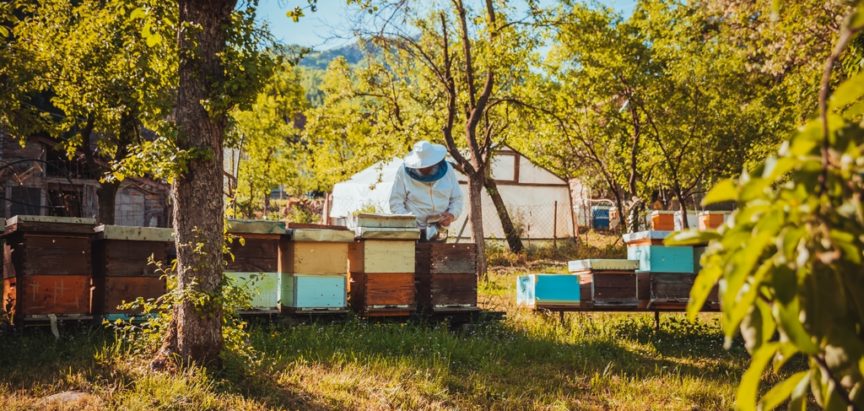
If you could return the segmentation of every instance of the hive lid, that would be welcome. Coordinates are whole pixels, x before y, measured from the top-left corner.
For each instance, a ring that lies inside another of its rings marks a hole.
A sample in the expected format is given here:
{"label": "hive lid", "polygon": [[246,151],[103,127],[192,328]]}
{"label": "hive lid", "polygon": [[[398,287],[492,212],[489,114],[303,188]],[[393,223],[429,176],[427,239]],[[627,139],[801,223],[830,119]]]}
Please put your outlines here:
{"label": "hive lid", "polygon": [[707,215],[712,215],[712,214],[716,215],[720,214],[721,215],[727,215],[731,214],[731,211],[717,210],[719,211],[707,210],[702,210],[704,211],[699,211],[698,215],[700,216]]}
{"label": "hive lid", "polygon": [[355,233],[358,238],[367,239],[396,240],[416,240],[420,239],[420,230],[417,228],[381,228],[357,227]]}
{"label": "hive lid", "polygon": [[174,230],[170,228],[148,227],[108,225],[103,224],[93,228],[97,234],[98,238],[108,240],[126,240],[143,241],[166,242],[174,242]]}
{"label": "hive lid", "polygon": [[355,233],[347,229],[335,229],[329,228],[325,229],[303,228],[294,228],[288,230],[291,240],[297,242],[344,242],[349,243],[354,241],[355,237]]}
{"label": "hive lid", "polygon": [[356,227],[373,228],[417,228],[416,217],[409,214],[365,214],[359,214],[355,217]]}
{"label": "hive lid", "polygon": [[17,215],[6,220],[6,227],[20,223],[32,222],[35,223],[47,223],[70,224],[78,224],[95,225],[96,221],[94,218],[66,217],[33,215]]}
{"label": "hive lid", "polygon": [[665,214],[669,215],[673,215],[678,211],[668,210],[652,210],[650,214],[651,216]]}
{"label": "hive lid", "polygon": [[586,259],[582,260],[576,260],[568,262],[568,270],[571,272],[595,270],[594,271],[612,270],[619,271],[631,271],[639,268],[639,261],[635,260],[619,259]]}
{"label": "hive lid", "polygon": [[672,231],[649,230],[645,231],[641,231],[633,233],[623,234],[622,237],[625,243],[629,244],[630,243],[649,239],[654,240],[660,240],[664,239],[670,235]]}
{"label": "hive lid", "polygon": [[286,232],[285,223],[280,221],[252,220],[228,220],[228,228],[229,232],[237,234],[285,234]]}

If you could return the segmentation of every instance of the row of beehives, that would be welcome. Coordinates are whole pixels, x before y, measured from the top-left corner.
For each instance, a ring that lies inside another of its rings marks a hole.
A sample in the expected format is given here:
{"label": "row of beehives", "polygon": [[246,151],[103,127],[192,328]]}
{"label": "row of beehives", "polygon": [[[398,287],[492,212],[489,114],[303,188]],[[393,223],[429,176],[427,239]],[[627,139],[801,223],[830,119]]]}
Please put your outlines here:
{"label": "row of beehives", "polygon": [[[521,276],[517,279],[517,304],[536,309],[563,310],[683,310],[689,302],[690,293],[700,266],[700,258],[706,247],[674,246],[663,246],[663,240],[672,232],[668,231],[644,231],[623,236],[627,247],[628,259],[598,259],[571,261],[568,265],[570,274],[536,274]],[[715,287],[704,306],[707,311],[719,309],[718,293]]]}
{"label": "row of beehives", "polygon": [[[476,309],[475,247],[471,245],[417,243],[419,230],[400,226],[408,224],[408,219],[367,219],[370,227],[361,227],[356,233],[340,227],[308,225],[290,229],[277,222],[229,222],[229,230],[234,237],[226,271],[226,276],[250,291],[252,299],[248,313],[300,312],[341,312],[351,308],[364,315],[410,315],[418,309],[425,312],[462,312]],[[64,318],[117,317],[136,313],[116,308],[122,301],[161,296],[166,290],[165,279],[149,259],[167,263],[175,253],[171,229],[107,226],[94,227],[93,219],[32,216],[18,216],[8,220],[4,234],[3,311],[12,314],[15,320],[40,319],[53,315]]]}

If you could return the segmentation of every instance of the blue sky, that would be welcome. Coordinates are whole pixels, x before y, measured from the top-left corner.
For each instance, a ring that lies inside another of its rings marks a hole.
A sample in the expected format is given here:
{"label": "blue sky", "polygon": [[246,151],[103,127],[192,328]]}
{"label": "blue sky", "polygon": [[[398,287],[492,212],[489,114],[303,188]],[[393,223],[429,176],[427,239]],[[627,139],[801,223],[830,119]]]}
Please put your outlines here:
{"label": "blue sky", "polygon": [[[325,49],[341,46],[351,42],[349,33],[351,13],[344,0],[318,0],[318,8],[315,13],[307,12],[305,17],[296,23],[286,16],[286,12],[297,6],[307,7],[307,0],[261,0],[258,12],[260,18],[268,23],[271,30],[278,39],[287,44],[297,44],[318,49]],[[636,0],[608,0],[598,2],[613,7],[626,15],[630,15]],[[554,4],[555,0],[541,0],[542,5]]]}

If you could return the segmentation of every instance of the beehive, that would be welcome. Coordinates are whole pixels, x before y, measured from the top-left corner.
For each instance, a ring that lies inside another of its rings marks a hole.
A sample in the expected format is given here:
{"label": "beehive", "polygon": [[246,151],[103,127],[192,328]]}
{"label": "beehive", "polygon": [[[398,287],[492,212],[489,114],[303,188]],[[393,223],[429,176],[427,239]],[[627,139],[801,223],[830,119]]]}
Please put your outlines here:
{"label": "beehive", "polygon": [[60,318],[88,318],[91,314],[91,285],[92,281],[91,240],[95,220],[82,218],[40,216],[15,216],[7,221],[4,233],[3,308],[16,322],[44,318],[48,315],[55,315]]}
{"label": "beehive", "polygon": [[728,217],[730,213],[726,211],[701,211],[698,216],[698,226],[699,230],[717,229],[719,227],[725,222]]}
{"label": "beehive", "polygon": [[675,211],[670,211],[655,210],[650,213],[650,220],[651,230],[658,231],[671,231],[675,230]]}
{"label": "beehive", "polygon": [[517,300],[517,306],[538,310],[566,310],[578,309],[581,305],[581,294],[579,277],[571,274],[530,274],[518,276],[516,280]]}
{"label": "beehive", "polygon": [[157,270],[157,266],[150,263],[150,258],[155,263],[162,263],[164,268],[169,262],[169,255],[173,255],[174,241],[172,228],[131,227],[108,225],[101,225],[95,228],[95,239],[93,243],[94,288],[93,311],[109,320],[139,313],[139,311],[117,309],[121,303],[133,301],[139,297],[146,299],[157,298],[166,292],[165,280]]}
{"label": "beehive", "polygon": [[229,223],[229,233],[234,237],[230,244],[230,250],[233,257],[228,257],[228,264],[225,274],[235,284],[245,288],[250,292],[252,300],[248,308],[241,312],[249,314],[280,312],[280,288],[281,280],[279,271],[280,247],[280,242],[286,231],[284,223],[272,221],[254,221],[232,220]]}
{"label": "beehive", "polygon": [[676,309],[683,309],[688,303],[695,276],[694,274],[669,273],[649,273],[650,279],[650,299],[649,308]]}
{"label": "beehive", "polygon": [[669,247],[654,245],[647,245],[643,246],[635,246],[627,248],[627,259],[638,261],[639,264],[638,271],[669,273],[683,273],[690,274],[694,272],[694,252],[693,247],[683,246],[673,246]]}
{"label": "beehive", "polygon": [[415,262],[417,304],[420,311],[426,313],[441,313],[473,311],[477,310],[477,301],[476,244],[418,243],[416,247]]}
{"label": "beehive", "polygon": [[347,307],[346,298],[347,289],[348,251],[350,245],[354,240],[354,234],[345,227],[317,225],[289,225],[288,233],[280,244],[280,266],[279,270],[281,274],[280,301],[283,310],[292,312],[341,311]]}
{"label": "beehive", "polygon": [[349,286],[350,304],[355,311],[364,316],[408,316],[416,309],[415,290],[415,245],[420,236],[420,230],[412,226],[416,223],[402,216],[392,216],[393,221],[388,221],[389,216],[376,216],[364,215],[364,223],[375,227],[358,226],[356,230],[357,239],[349,248],[349,262],[350,282]]}
{"label": "beehive", "polygon": [[568,268],[571,273],[578,275],[581,289],[582,303],[583,307],[603,307],[636,308],[638,304],[638,285],[635,271],[638,266],[638,261],[617,259],[591,259],[572,261],[568,263]]}

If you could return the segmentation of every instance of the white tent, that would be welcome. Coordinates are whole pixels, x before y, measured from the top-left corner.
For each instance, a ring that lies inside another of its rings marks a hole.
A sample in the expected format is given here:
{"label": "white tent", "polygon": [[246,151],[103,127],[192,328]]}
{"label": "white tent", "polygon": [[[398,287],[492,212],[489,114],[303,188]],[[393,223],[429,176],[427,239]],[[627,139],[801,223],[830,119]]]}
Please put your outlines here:
{"label": "white tent", "polygon": [[[588,190],[578,181],[567,182],[549,171],[533,163],[515,150],[505,147],[496,154],[492,174],[498,185],[499,191],[511,217],[522,232],[522,238],[539,239],[566,238],[575,235],[574,223],[576,219],[573,210],[581,210],[582,205],[588,203]],[[402,166],[402,159],[397,157],[389,161],[376,164],[356,174],[346,181],[336,184],[333,191],[332,204],[329,215],[332,223],[349,224],[352,213],[359,210],[383,213],[389,213],[389,194],[398,168]],[[484,190],[482,201],[484,229],[487,238],[504,238],[500,221],[490,197]],[[460,174],[459,179],[465,198],[465,206],[462,214],[451,227],[450,235],[469,238],[471,233],[470,222],[465,223],[469,213],[467,178]]]}

